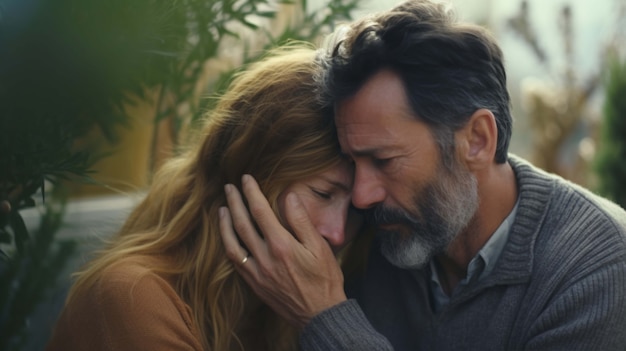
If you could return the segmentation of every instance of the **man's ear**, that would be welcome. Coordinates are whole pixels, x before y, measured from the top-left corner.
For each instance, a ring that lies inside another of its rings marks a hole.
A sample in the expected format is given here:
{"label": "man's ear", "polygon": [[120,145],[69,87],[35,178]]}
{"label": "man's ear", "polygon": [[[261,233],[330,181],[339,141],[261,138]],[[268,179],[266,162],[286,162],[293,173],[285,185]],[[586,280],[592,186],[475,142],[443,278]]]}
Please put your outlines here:
{"label": "man's ear", "polygon": [[460,158],[467,166],[471,170],[477,170],[490,165],[494,162],[497,143],[497,127],[495,117],[491,111],[487,109],[479,109],[474,112],[465,125],[459,130],[455,134],[457,149]]}

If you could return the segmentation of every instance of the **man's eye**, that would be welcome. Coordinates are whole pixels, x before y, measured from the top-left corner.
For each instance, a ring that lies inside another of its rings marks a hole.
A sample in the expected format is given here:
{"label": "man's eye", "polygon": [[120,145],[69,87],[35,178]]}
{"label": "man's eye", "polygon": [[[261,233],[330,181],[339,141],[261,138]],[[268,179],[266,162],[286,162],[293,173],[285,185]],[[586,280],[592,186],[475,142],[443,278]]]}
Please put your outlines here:
{"label": "man's eye", "polygon": [[379,167],[382,167],[388,164],[391,160],[391,158],[374,158],[373,161],[374,164]]}

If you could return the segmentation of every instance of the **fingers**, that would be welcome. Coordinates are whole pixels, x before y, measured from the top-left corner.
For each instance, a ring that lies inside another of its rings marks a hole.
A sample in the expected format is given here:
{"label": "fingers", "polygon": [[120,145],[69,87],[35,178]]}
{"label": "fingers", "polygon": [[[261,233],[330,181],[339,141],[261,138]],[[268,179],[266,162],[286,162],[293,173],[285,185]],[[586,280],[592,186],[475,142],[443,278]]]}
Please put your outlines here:
{"label": "fingers", "polygon": [[[260,257],[264,255],[265,243],[259,235],[253,223],[251,218],[238,190],[231,184],[226,184],[225,189],[226,197],[228,205],[228,211],[220,210],[220,230],[223,236],[226,235],[227,239],[232,243],[232,239],[240,246],[236,238],[239,237],[254,257]],[[233,262],[238,261],[233,257]],[[232,254],[236,254],[234,251]]]}
{"label": "fingers", "polygon": [[[286,240],[292,239],[292,235],[286,230],[277,218],[275,214],[264,195],[261,191],[255,179],[249,175],[244,175],[242,178],[242,188],[249,205],[250,214],[254,219],[256,223],[262,232],[266,240],[270,242],[270,246],[277,244],[276,240],[288,239]],[[233,219],[237,221],[238,217]]]}
{"label": "fingers", "polygon": [[[283,227],[253,178],[245,175],[242,179],[243,190],[250,208],[249,213],[238,190],[232,184],[225,187],[228,208],[222,207],[219,211],[219,227],[228,258],[233,262],[237,270],[259,298],[285,319],[299,326],[303,326],[316,314],[346,299],[343,289],[343,275],[328,245],[316,231],[307,214],[304,207],[295,194],[287,195],[286,217],[292,228],[296,228],[296,237]],[[314,243],[312,247],[324,245],[320,251],[314,252],[302,243]],[[265,237],[260,236],[256,229],[253,218]],[[246,257],[248,250],[252,255]]]}
{"label": "fingers", "polygon": [[[249,205],[250,213],[263,233],[266,241],[274,255],[289,254],[294,248],[294,246],[299,246],[298,242],[309,249],[317,250],[322,246],[328,246],[323,237],[319,234],[309,218],[305,209],[296,194],[287,194],[286,201],[285,215],[289,225],[293,229],[294,233],[287,231],[277,218],[264,195],[261,191],[255,179],[249,175],[242,176],[242,188]],[[235,217],[235,223],[239,218]],[[297,240],[294,240],[294,235]]]}
{"label": "fingers", "polygon": [[237,270],[251,286],[254,286],[254,277],[258,276],[258,268],[253,256],[249,254],[247,250],[241,246],[233,229],[232,219],[229,210],[225,207],[221,207],[219,210],[219,222],[220,232],[226,252],[227,256],[235,266]]}
{"label": "fingers", "polygon": [[236,263],[239,260],[243,264],[247,263],[247,261],[249,254],[239,243],[233,230],[231,217],[227,208],[222,206],[219,210],[219,221],[220,233],[226,250],[226,254],[229,259]]}
{"label": "fingers", "polygon": [[286,195],[286,201],[287,205],[285,209],[285,217],[291,228],[294,228],[294,234],[299,241],[312,252],[317,252],[321,247],[325,246],[330,249],[329,245],[317,231],[315,227],[312,223],[305,209],[297,195],[292,193]]}

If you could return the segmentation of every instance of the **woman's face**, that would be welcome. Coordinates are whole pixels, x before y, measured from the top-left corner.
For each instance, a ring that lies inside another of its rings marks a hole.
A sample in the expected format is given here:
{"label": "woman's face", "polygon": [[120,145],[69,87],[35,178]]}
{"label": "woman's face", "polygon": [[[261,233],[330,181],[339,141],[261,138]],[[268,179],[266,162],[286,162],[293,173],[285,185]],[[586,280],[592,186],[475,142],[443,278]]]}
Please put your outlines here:
{"label": "woman's face", "polygon": [[[356,235],[363,222],[362,215],[356,212],[351,205],[351,194],[353,179],[353,172],[348,163],[343,161],[323,173],[293,183],[280,194],[278,204],[281,217],[285,219],[285,197],[289,192],[297,194],[304,206],[311,221],[317,230],[328,242],[335,254],[349,243]],[[288,226],[287,222],[282,224]]]}

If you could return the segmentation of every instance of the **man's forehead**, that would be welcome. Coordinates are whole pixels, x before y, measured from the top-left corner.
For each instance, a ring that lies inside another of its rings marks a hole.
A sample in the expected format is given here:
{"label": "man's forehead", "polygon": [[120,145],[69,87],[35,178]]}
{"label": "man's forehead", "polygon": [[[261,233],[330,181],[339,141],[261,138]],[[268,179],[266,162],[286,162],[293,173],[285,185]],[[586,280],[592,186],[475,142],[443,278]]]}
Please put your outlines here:
{"label": "man's forehead", "polygon": [[338,135],[342,152],[352,156],[369,155],[383,151],[390,151],[397,147],[399,141],[396,133],[385,126],[378,127],[369,123],[361,122],[347,123],[342,126],[338,126]]}

